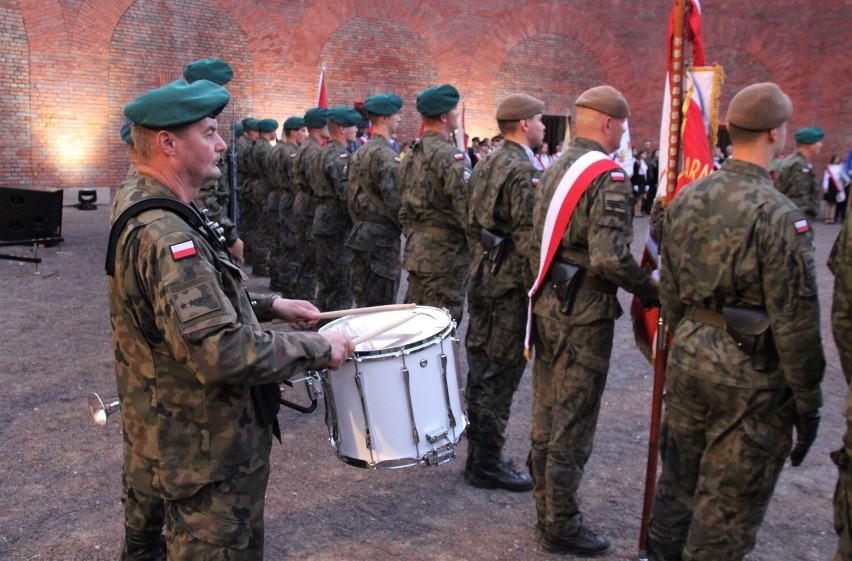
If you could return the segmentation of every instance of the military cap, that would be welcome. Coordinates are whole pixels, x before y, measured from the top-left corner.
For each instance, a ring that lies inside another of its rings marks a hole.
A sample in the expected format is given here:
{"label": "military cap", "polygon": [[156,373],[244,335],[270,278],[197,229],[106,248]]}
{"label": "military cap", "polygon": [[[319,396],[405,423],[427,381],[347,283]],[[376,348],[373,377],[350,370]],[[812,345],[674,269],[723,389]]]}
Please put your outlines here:
{"label": "military cap", "polygon": [[728,123],[744,130],[757,131],[764,131],[776,128],[787,122],[792,114],[792,104],[789,98],[780,88],[777,84],[769,82],[751,84],[739,91],[731,100],[728,108],[727,117]]}
{"label": "military cap", "polygon": [[257,122],[257,130],[261,132],[273,132],[277,130],[278,126],[277,120],[269,118],[265,118],[267,119],[262,119]]}
{"label": "military cap", "polygon": [[583,92],[578,98],[575,106],[589,108],[605,114],[617,119],[624,119],[630,117],[630,109],[627,101],[619,91],[609,85],[604,85],[591,88]]}
{"label": "military cap", "polygon": [[496,120],[507,121],[512,121],[530,118],[539,113],[543,113],[544,107],[544,103],[540,100],[532,96],[522,93],[515,93],[509,95],[500,101],[497,108],[496,115]]}
{"label": "military cap", "polygon": [[286,130],[297,130],[302,128],[306,126],[305,121],[302,117],[295,116],[291,116],[284,121],[283,128]]}
{"label": "military cap", "polygon": [[355,110],[351,108],[343,106],[336,106],[328,110],[328,120],[345,127],[356,126],[361,122],[362,118],[360,114]]}
{"label": "military cap", "polygon": [[417,98],[416,104],[416,108],[419,113],[427,117],[433,117],[438,116],[451,110],[458,105],[460,98],[458,90],[450,84],[443,84],[441,85],[428,88],[420,93]]}
{"label": "military cap", "polygon": [[244,118],[241,122],[243,126],[246,131],[258,131],[258,120],[253,118],[247,117],[249,118]]}
{"label": "military cap", "polygon": [[234,126],[234,133],[236,137],[244,135],[245,129],[244,131],[244,127],[242,123],[236,123]]}
{"label": "military cap", "polygon": [[366,99],[364,103],[364,107],[368,113],[385,116],[392,115],[399,112],[403,104],[403,100],[398,95],[391,93],[377,94]]}
{"label": "military cap", "polygon": [[165,86],[150,90],[124,106],[124,115],[133,122],[154,129],[169,129],[191,124],[208,117],[215,118],[227,104],[231,96],[224,87],[204,79],[189,83],[180,79]]}
{"label": "military cap", "polygon": [[134,144],[131,134],[131,127],[132,121],[126,118],[125,119],[120,129],[120,139],[132,147]]}
{"label": "military cap", "polygon": [[794,133],[794,137],[797,143],[805,145],[815,144],[823,139],[825,134],[823,130],[816,126],[809,126],[798,130]]}
{"label": "military cap", "polygon": [[234,73],[231,66],[221,59],[216,58],[214,59],[202,59],[194,61],[188,64],[183,72],[184,79],[190,83],[194,82],[198,80],[205,79],[223,86],[229,82],[233,77]]}
{"label": "military cap", "polygon": [[328,114],[328,108],[316,107],[311,109],[310,109],[305,113],[304,118],[305,126],[312,128],[322,128],[327,124]]}

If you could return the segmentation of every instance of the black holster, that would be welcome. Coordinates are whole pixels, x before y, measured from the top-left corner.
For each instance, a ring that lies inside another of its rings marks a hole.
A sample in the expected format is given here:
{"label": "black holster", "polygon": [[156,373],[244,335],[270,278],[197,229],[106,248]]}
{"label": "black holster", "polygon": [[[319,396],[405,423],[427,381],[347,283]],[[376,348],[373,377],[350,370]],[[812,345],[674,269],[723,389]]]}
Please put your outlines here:
{"label": "black holster", "polygon": [[778,366],[779,359],[770,327],[768,317],[764,310],[729,306],[723,306],[722,311],[726,324],[726,331],[735,341],[740,349],[750,356],[752,365],[757,371],[765,372],[773,370]]}
{"label": "black holster", "polygon": [[485,257],[487,262],[487,269],[490,274],[496,274],[499,268],[504,256],[508,238],[506,235],[499,235],[484,228],[481,231],[481,242],[484,248]]}
{"label": "black holster", "polygon": [[558,262],[551,265],[550,275],[557,298],[560,303],[559,312],[564,315],[570,315],[585,271],[581,267],[565,262]]}

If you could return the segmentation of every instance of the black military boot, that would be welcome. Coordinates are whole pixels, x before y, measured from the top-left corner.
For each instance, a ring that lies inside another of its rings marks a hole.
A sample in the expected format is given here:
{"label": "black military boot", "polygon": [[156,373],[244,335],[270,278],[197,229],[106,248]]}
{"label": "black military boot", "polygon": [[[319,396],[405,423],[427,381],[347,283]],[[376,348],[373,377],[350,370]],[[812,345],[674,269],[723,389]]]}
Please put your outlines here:
{"label": "black military boot", "polygon": [[475,487],[490,489],[501,489],[513,492],[525,492],[533,490],[533,483],[531,478],[528,474],[517,471],[510,461],[502,460],[495,464],[486,464],[476,461],[472,462],[467,478],[468,484]]}
{"label": "black military boot", "polygon": [[120,553],[119,561],[167,561],[167,550],[165,536],[158,532],[156,534],[147,532],[136,532],[126,529],[126,535],[124,544]]}
{"label": "black military boot", "polygon": [[576,532],[569,535],[563,535],[554,536],[546,530],[540,542],[543,549],[548,552],[563,555],[569,554],[578,557],[599,557],[611,554],[616,549],[610,539],[599,534],[587,527],[581,526]]}

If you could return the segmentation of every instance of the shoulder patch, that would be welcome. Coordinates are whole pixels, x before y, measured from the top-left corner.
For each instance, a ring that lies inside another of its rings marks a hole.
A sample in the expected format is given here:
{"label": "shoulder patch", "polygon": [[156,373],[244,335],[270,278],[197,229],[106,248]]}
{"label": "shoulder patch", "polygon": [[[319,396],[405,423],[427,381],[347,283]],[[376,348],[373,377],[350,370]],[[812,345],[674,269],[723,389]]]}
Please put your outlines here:
{"label": "shoulder patch", "polygon": [[611,179],[614,181],[618,181],[622,182],[625,181],[626,177],[625,173],[622,171],[615,170],[610,173]]}
{"label": "shoulder patch", "polygon": [[531,181],[534,187],[538,185],[540,181],[540,178],[537,177],[533,177]]}
{"label": "shoulder patch", "polygon": [[454,159],[459,161],[464,159],[465,157],[463,153],[458,153],[454,155]]}
{"label": "shoulder patch", "polygon": [[297,154],[298,153],[294,152],[292,153],[291,153],[289,157],[291,158],[295,158]]}
{"label": "shoulder patch", "polygon": [[195,255],[197,252],[192,240],[187,241],[169,246],[174,259],[178,260]]}
{"label": "shoulder patch", "polygon": [[393,159],[395,163],[401,163],[401,158],[397,156],[393,158]]}
{"label": "shoulder patch", "polygon": [[344,160],[349,158],[349,154],[347,153],[343,153],[339,155],[339,158]]}
{"label": "shoulder patch", "polygon": [[802,219],[793,223],[797,233],[801,234],[809,231],[809,224],[806,219]]}
{"label": "shoulder patch", "polygon": [[472,174],[471,170],[470,170],[466,168],[463,173],[463,182],[467,185]]}
{"label": "shoulder patch", "polygon": [[604,211],[607,212],[623,215],[627,213],[629,206],[625,197],[616,193],[604,193]]}

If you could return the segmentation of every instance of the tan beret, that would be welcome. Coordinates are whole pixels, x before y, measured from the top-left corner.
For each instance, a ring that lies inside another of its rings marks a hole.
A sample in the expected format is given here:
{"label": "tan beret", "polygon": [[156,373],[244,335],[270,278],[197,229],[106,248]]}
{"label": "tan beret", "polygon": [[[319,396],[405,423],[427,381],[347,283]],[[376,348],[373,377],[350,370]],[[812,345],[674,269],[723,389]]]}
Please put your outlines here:
{"label": "tan beret", "polygon": [[776,128],[788,121],[792,113],[792,104],[789,98],[776,83],[766,82],[750,85],[739,91],[732,99],[729,105],[727,116],[728,123],[743,129],[753,131],[764,131]]}
{"label": "tan beret", "polygon": [[498,105],[496,113],[496,119],[508,121],[527,119],[539,113],[543,113],[544,107],[544,103],[540,100],[532,96],[522,93],[513,93],[504,98]]}
{"label": "tan beret", "polygon": [[617,90],[610,86],[605,85],[588,89],[579,96],[576,102],[577,107],[584,107],[592,109],[618,119],[628,118],[630,115],[630,111],[628,103],[624,96]]}

